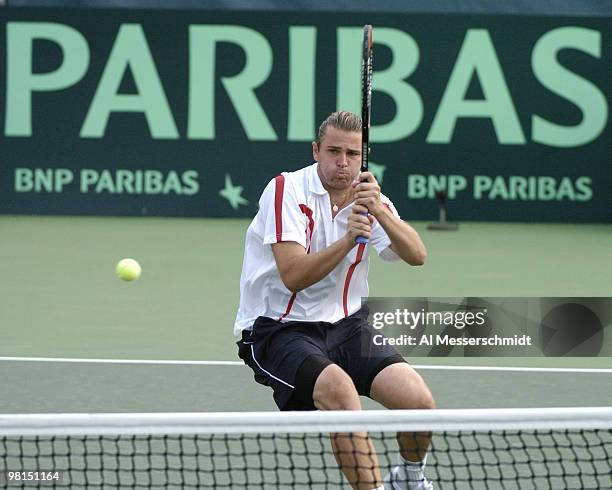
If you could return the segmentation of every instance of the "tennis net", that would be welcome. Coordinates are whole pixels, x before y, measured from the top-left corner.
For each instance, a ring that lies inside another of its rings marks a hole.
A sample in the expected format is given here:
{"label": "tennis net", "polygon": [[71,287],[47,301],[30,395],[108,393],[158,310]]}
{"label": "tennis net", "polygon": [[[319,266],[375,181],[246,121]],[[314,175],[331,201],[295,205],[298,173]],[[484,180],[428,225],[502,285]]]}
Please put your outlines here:
{"label": "tennis net", "polygon": [[[432,434],[425,473],[436,489],[591,489],[612,488],[612,408],[557,408],[553,409],[488,409],[412,411],[215,413],[81,414],[40,414],[0,415],[0,488],[204,488],[237,489],[309,488],[326,489],[350,488],[331,451],[330,434],[350,440],[355,453],[341,460],[346,470],[351,461],[360,461],[361,468],[352,468],[359,475],[386,475],[398,462],[398,443],[396,434]],[[373,446],[377,454],[377,459],[362,450]],[[364,445],[362,437],[367,432],[373,445]]]}

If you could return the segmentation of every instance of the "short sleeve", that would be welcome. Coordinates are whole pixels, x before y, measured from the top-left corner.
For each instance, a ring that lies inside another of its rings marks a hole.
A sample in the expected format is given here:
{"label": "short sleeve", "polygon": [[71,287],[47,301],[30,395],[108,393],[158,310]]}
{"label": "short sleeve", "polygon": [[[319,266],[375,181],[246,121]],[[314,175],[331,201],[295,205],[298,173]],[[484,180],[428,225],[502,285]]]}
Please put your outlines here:
{"label": "short sleeve", "polygon": [[[402,259],[390,248],[391,242],[385,231],[379,223],[375,222],[372,229],[371,244],[377,252],[381,259],[387,261],[395,261]],[[398,219],[401,219],[397,210],[391,201],[385,196],[381,194],[381,199],[386,208]]]}
{"label": "short sleeve", "polygon": [[263,223],[263,244],[269,244],[291,241],[296,242],[306,248],[306,217],[302,212],[294,188],[285,176],[281,174],[271,181],[266,188],[260,200],[260,210]]}

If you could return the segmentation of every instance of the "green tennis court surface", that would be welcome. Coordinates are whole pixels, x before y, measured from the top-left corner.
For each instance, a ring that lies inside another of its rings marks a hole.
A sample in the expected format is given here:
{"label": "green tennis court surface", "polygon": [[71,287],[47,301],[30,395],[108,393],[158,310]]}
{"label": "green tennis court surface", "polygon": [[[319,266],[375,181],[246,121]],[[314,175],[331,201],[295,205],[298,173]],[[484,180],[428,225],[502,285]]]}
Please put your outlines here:
{"label": "green tennis court surface", "polygon": [[[238,288],[246,220],[123,218],[56,218],[0,216],[0,368],[0,388],[5,394],[2,412],[273,410],[270,391],[256,385],[247,369],[237,364],[164,364],[65,362],[57,358],[200,361],[236,361],[232,325],[238,301]],[[424,223],[415,223],[430,251],[425,268],[396,267],[374,260],[370,271],[372,296],[610,296],[612,254],[610,225],[502,224],[466,223],[455,233],[429,232]],[[430,366],[421,371],[432,388],[439,407],[488,407],[612,405],[612,362],[610,358],[577,358],[559,359],[521,358],[438,359],[415,359],[413,364]],[[115,278],[114,267],[118,259],[133,256],[143,265],[143,276],[136,283],[124,283]],[[448,365],[504,367],[551,368],[547,370],[440,369]],[[56,358],[53,362],[13,359],[18,358]]]}

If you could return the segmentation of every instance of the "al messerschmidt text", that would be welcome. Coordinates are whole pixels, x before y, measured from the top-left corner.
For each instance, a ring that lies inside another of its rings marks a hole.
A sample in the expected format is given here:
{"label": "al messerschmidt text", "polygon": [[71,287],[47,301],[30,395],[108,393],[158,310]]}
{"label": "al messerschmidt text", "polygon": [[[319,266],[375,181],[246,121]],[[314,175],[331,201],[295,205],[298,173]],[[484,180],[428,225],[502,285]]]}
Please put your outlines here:
{"label": "al messerschmidt text", "polygon": [[415,337],[405,334],[395,337],[388,338],[381,334],[374,336],[373,341],[375,345],[411,346],[420,345],[436,345],[459,346],[531,346],[532,342],[531,336],[514,334],[512,337],[503,337],[496,334],[490,337],[455,337],[448,335],[434,335],[423,334],[418,341]]}

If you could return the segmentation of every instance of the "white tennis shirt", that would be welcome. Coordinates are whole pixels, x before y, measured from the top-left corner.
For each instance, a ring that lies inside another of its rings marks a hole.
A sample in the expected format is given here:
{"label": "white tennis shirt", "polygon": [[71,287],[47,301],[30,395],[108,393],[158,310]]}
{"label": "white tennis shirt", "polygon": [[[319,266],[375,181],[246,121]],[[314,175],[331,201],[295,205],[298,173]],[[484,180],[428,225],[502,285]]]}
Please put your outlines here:
{"label": "white tennis shirt", "polygon": [[[282,282],[272,251],[272,244],[280,242],[293,241],[302,245],[308,253],[316,253],[330,246],[346,234],[348,217],[352,210],[353,203],[342,209],[332,218],[330,196],[323,186],[317,172],[317,163],[294,172],[281,173],[267,185],[259,201],[259,210],[247,230],[240,286],[240,302],[233,333],[238,337],[244,329],[251,329],[256,317],[263,316],[282,321],[320,321],[335,322],[359,310],[361,306],[361,299],[368,296],[368,286],[369,250],[373,247],[383,260],[399,260],[398,256],[389,248],[391,242],[381,225],[375,221],[372,228],[372,235],[369,244],[356,245],[329,274],[318,282],[296,293],[292,293]],[[387,196],[381,195],[382,201],[399,220],[398,212]]]}

